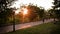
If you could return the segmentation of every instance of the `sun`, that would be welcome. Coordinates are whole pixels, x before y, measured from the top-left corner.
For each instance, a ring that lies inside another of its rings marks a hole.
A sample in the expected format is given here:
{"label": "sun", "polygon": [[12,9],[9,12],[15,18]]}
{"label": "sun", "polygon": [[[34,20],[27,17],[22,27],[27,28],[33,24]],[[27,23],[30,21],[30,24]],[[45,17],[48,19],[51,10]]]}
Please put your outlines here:
{"label": "sun", "polygon": [[14,10],[16,15],[20,13],[20,12],[24,14],[23,15],[29,14],[28,13],[28,9],[23,7],[20,9]]}
{"label": "sun", "polygon": [[27,8],[24,8],[23,11],[23,15],[29,14],[28,13],[28,12]]}

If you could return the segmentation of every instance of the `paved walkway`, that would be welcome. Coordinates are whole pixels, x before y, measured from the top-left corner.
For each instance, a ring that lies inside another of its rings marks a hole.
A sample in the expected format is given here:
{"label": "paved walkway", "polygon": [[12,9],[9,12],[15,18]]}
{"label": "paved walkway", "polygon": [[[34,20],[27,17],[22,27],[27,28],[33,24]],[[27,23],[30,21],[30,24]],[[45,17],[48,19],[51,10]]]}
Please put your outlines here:
{"label": "paved walkway", "polygon": [[[19,24],[15,25],[15,30],[17,30],[30,27],[35,26],[40,24],[44,24],[43,23],[42,21],[38,21],[36,22],[32,22],[23,24]],[[3,27],[0,28],[0,33],[4,33],[8,32],[13,31],[13,25],[9,26]],[[51,20],[45,20],[44,23],[47,23],[53,21],[53,19],[49,19]]]}

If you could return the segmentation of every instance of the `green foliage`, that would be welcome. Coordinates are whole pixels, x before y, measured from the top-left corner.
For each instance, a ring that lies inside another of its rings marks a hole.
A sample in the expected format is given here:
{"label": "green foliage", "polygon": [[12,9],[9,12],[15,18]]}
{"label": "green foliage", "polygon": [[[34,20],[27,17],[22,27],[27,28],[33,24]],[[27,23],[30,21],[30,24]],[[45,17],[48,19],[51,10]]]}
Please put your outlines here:
{"label": "green foliage", "polygon": [[8,0],[0,0],[0,25],[1,27],[4,23],[4,26],[9,19],[9,17],[11,17],[14,13],[11,8],[8,8],[8,4],[12,3]]}
{"label": "green foliage", "polygon": [[48,10],[48,11],[50,18],[55,18],[56,16],[55,11],[54,13],[54,9],[52,9]]}
{"label": "green foliage", "polygon": [[52,3],[56,6],[53,7],[56,8],[60,7],[60,0],[54,0],[54,3]]}
{"label": "green foliage", "polygon": [[56,0],[54,0],[54,3],[52,3],[56,6],[53,7],[54,12],[56,16],[55,17],[59,19],[60,19],[60,9],[57,9],[60,7],[59,3],[60,5],[60,1]]}
{"label": "green foliage", "polygon": [[[60,34],[60,8],[59,7],[60,7],[60,0],[58,1],[58,0],[54,0],[54,3],[53,3],[55,6],[53,8],[54,11],[53,11],[57,20],[58,19],[59,20],[54,22],[55,25],[56,25],[56,28],[53,28],[51,34]],[[59,8],[59,9],[58,9]]]}
{"label": "green foliage", "polygon": [[32,20],[36,18],[38,16],[40,17],[38,18],[43,18],[44,16],[44,9],[43,8],[32,5],[30,5],[27,7],[29,11],[29,16],[30,20]]}

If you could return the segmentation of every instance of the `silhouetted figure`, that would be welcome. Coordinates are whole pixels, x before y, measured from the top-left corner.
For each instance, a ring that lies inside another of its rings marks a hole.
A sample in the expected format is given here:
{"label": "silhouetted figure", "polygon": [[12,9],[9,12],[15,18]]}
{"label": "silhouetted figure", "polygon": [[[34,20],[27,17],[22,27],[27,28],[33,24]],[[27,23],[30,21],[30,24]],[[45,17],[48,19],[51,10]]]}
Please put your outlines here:
{"label": "silhouetted figure", "polygon": [[43,18],[43,22],[44,24],[44,20]]}

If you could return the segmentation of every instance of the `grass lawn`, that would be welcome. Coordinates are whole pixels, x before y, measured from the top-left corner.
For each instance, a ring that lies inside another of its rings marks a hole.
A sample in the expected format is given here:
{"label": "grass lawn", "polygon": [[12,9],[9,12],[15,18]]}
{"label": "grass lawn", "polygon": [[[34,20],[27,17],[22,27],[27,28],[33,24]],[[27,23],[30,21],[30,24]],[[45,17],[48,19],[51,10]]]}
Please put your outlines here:
{"label": "grass lawn", "polygon": [[53,27],[54,27],[56,26],[52,23],[46,23],[44,24],[38,25],[36,26],[24,29],[18,30],[14,32],[9,32],[4,34],[50,34],[51,31]]}

